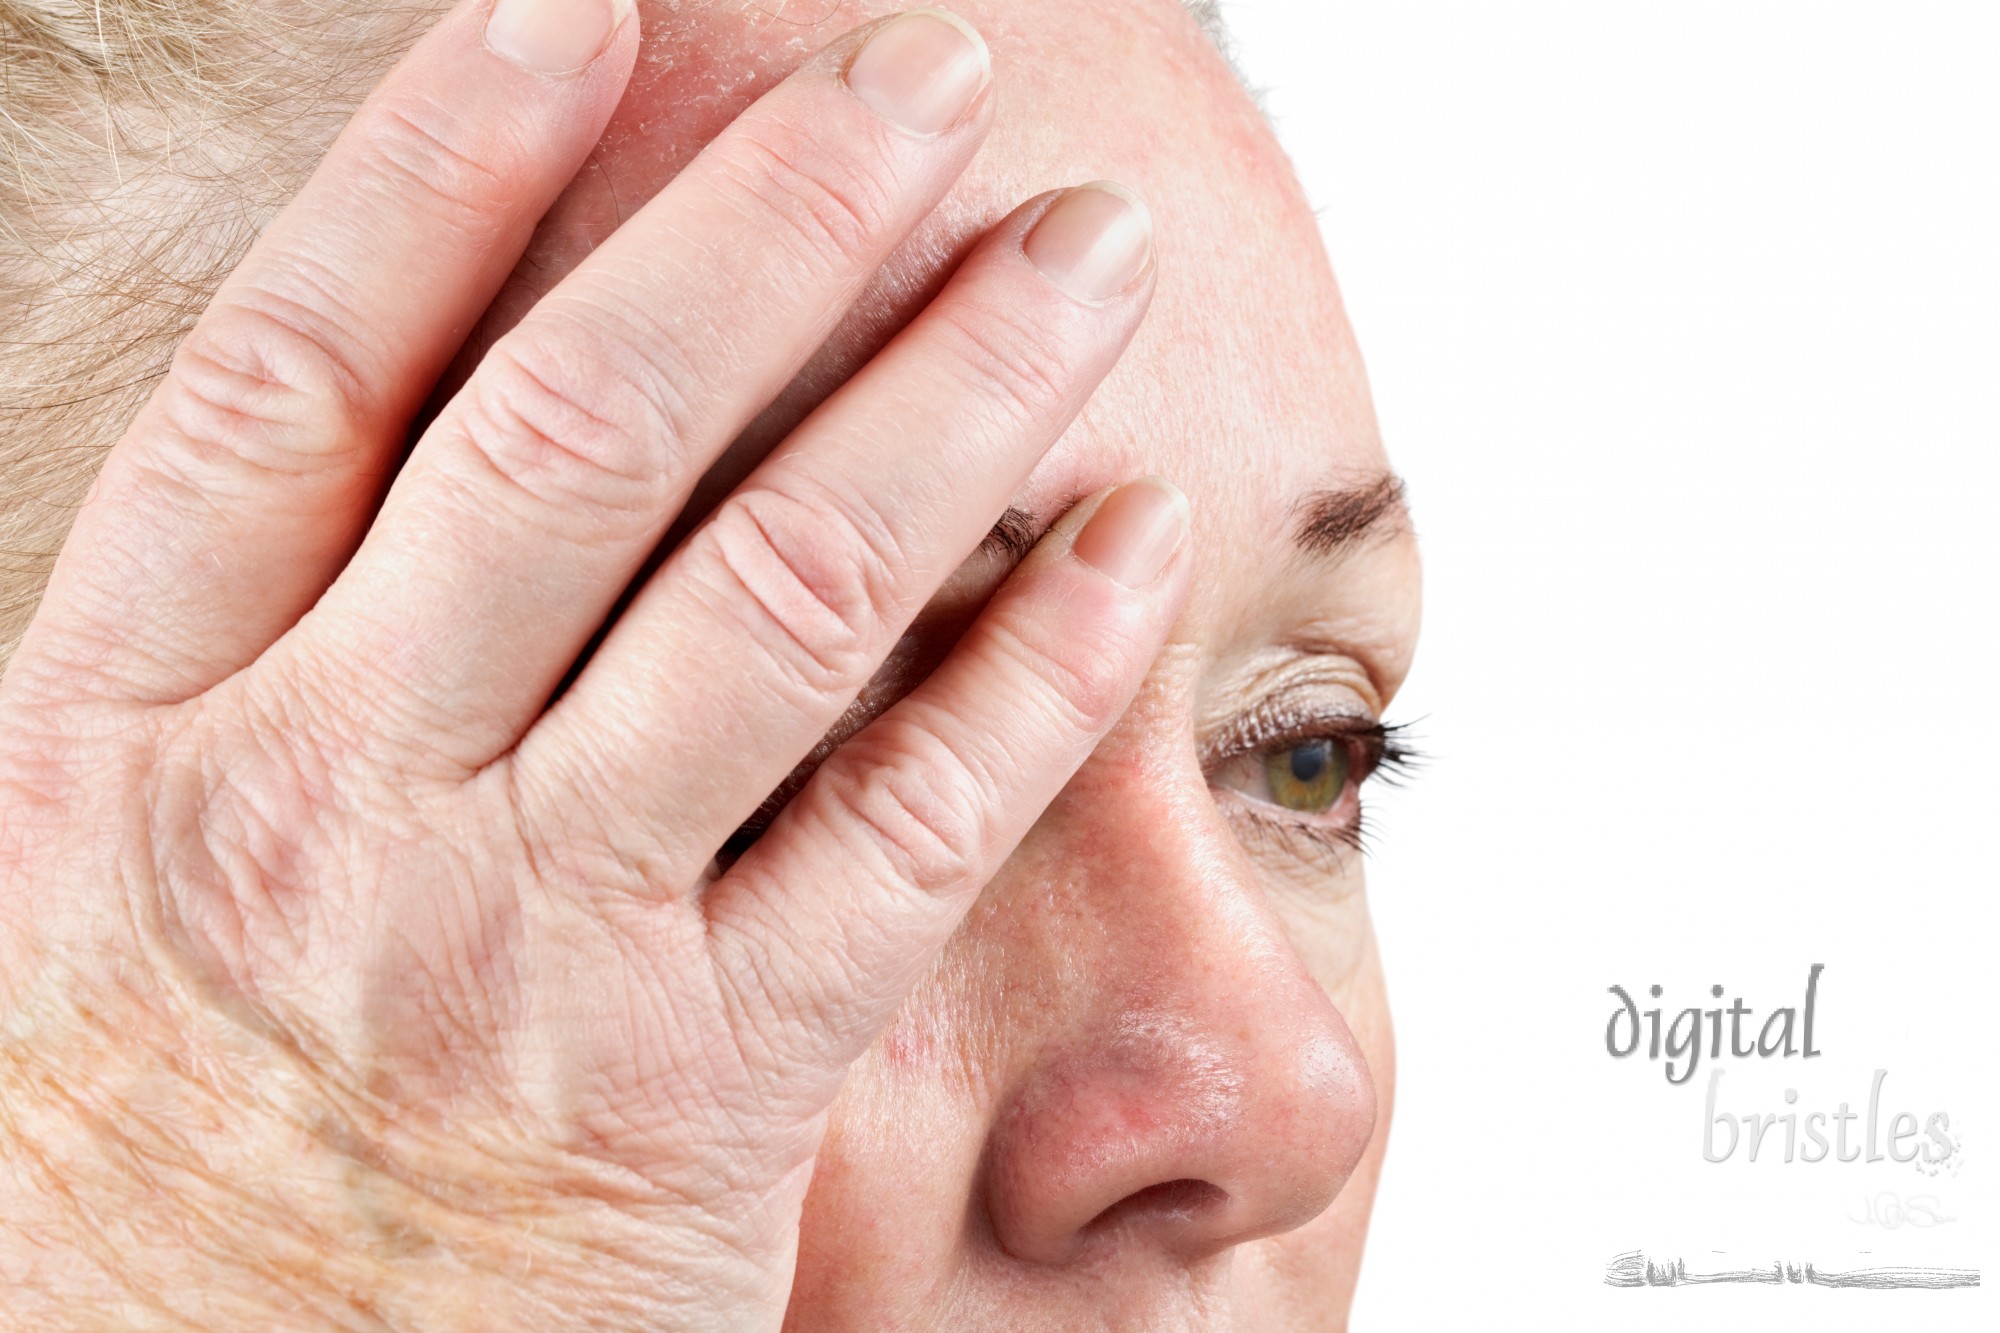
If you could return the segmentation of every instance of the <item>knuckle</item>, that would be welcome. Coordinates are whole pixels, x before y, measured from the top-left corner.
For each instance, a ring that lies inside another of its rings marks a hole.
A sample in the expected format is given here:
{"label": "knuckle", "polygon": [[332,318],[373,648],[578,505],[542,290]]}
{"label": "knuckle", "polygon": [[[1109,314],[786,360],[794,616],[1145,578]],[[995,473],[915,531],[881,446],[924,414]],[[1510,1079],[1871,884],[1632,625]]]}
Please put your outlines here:
{"label": "knuckle", "polygon": [[462,399],[458,424],[468,449],[495,476],[537,502],[598,521],[604,518],[653,520],[669,505],[682,451],[677,425],[658,394],[644,387],[651,378],[642,358],[624,341],[580,328],[538,329],[534,335],[503,339],[475,372]]}
{"label": "knuckle", "polygon": [[504,209],[525,155],[520,144],[501,126],[473,125],[433,101],[407,96],[380,108],[358,150],[363,180],[420,206],[429,225],[443,227],[471,239],[488,237],[500,225],[496,215]]}
{"label": "knuckle", "polygon": [[303,303],[271,292],[256,292],[212,309],[179,345],[155,403],[169,435],[209,467],[219,463],[259,472],[296,473],[315,470],[345,449],[363,446],[369,423],[364,374],[350,348],[328,319]]}
{"label": "knuckle", "polygon": [[958,300],[938,308],[940,334],[965,381],[966,398],[1007,420],[1025,424],[1058,409],[1069,399],[1077,377],[1056,330],[1036,325],[1024,311],[986,302]]}
{"label": "knuckle", "polygon": [[[758,1101],[768,1107],[774,1098],[798,1095],[792,1073],[830,1043],[861,1030],[867,1018],[861,998],[870,992],[858,940],[840,937],[835,948],[803,937],[797,923],[777,908],[778,894],[750,894],[733,910],[728,931],[716,933],[722,947],[716,974],[738,1046],[746,1051],[744,1066],[756,1086]],[[847,932],[859,930],[859,922],[845,922]]]}
{"label": "knuckle", "polygon": [[1000,618],[991,626],[991,649],[1006,671],[1021,678],[1023,702],[1038,701],[1050,725],[1074,737],[1092,737],[1108,728],[1122,710],[1132,684],[1128,645],[1094,636],[1058,636]]}
{"label": "knuckle", "polygon": [[931,896],[977,879],[986,861],[991,832],[987,813],[997,805],[992,782],[978,767],[956,753],[934,732],[886,717],[843,745],[842,762],[823,767],[818,776],[842,841],[858,856],[881,867],[889,881]]}
{"label": "knuckle", "polygon": [[803,499],[769,487],[740,492],[717,511],[698,539],[706,549],[691,562],[696,569],[708,569],[751,636],[778,666],[805,689],[820,695],[837,695],[857,687],[873,670],[888,628],[900,620],[897,570],[902,561],[881,524],[860,505],[836,501],[828,494]]}
{"label": "knuckle", "polygon": [[767,232],[793,241],[814,268],[846,267],[865,262],[888,227],[894,212],[894,186],[883,178],[881,153],[845,155],[829,146],[832,141],[798,127],[767,123],[745,131],[722,166],[727,180],[743,194],[745,205]]}
{"label": "knuckle", "polygon": [[314,905],[336,891],[324,881],[323,852],[340,837],[339,793],[345,782],[341,748],[322,732],[298,728],[305,706],[287,691],[259,689],[235,716],[188,716],[157,776],[161,796],[147,832],[154,845],[176,849],[161,865],[161,892],[172,899],[181,923],[200,933],[209,955],[231,981],[247,982],[261,965],[295,966]]}

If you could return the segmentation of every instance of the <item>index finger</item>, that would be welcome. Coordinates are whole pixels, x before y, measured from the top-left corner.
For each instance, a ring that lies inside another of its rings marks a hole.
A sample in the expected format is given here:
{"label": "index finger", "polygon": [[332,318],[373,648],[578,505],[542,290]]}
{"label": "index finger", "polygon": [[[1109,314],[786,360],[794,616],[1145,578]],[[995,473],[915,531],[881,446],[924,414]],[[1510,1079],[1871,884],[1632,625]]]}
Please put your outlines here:
{"label": "index finger", "polygon": [[92,675],[147,703],[190,697],[254,658],[319,598],[359,539],[414,416],[478,316],[518,260],[538,221],[601,137],[630,75],[639,40],[632,0],[466,0],[439,20],[368,96],[307,182],[231,273],[180,348],[165,379],[107,462],[92,503],[80,514],[45,602],[51,621],[78,618],[69,641],[113,645]]}

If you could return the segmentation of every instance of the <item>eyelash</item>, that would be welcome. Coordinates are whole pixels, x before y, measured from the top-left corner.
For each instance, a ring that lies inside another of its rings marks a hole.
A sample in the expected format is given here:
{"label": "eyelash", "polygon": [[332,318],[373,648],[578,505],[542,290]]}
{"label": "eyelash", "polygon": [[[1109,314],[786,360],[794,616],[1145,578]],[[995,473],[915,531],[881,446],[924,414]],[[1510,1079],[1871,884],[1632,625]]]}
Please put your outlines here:
{"label": "eyelash", "polygon": [[[1354,815],[1336,824],[1246,796],[1229,803],[1231,815],[1254,825],[1260,834],[1281,843],[1298,854],[1329,859],[1331,870],[1340,870],[1348,853],[1366,855],[1372,848],[1359,791],[1371,779],[1398,786],[1421,770],[1425,758],[1410,737],[1410,724],[1389,724],[1350,714],[1300,716],[1288,710],[1269,710],[1248,715],[1231,729],[1222,755],[1205,766],[1213,775],[1230,763],[1253,757],[1258,759],[1321,740],[1346,748],[1351,766],[1348,784],[1354,791]],[[1344,791],[1335,806],[1348,803]],[[1299,839],[1310,845],[1301,849]]]}
{"label": "eyelash", "polygon": [[[1248,797],[1230,803],[1232,816],[1256,825],[1260,833],[1305,856],[1296,840],[1304,837],[1313,856],[1331,859],[1330,868],[1337,872],[1346,853],[1367,855],[1372,849],[1359,790],[1371,779],[1398,786],[1422,770],[1426,757],[1411,740],[1410,724],[1389,724],[1353,714],[1302,715],[1290,709],[1266,708],[1251,713],[1233,725],[1202,767],[1212,775],[1229,763],[1323,740],[1346,748],[1351,766],[1348,783],[1355,791],[1354,818],[1334,826]],[[760,838],[775,817],[776,809],[762,810],[733,834],[717,854],[724,869]],[[767,800],[767,807],[783,803]]]}

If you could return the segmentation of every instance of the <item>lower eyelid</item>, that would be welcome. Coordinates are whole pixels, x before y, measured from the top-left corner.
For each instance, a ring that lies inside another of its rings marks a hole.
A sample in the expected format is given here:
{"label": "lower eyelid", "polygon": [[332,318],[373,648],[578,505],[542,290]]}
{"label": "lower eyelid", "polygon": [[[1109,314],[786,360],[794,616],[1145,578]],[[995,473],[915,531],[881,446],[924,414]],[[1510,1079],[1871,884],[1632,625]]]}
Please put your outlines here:
{"label": "lower eyelid", "polygon": [[[1258,818],[1267,818],[1302,827],[1312,825],[1331,828],[1354,821],[1354,813],[1358,815],[1360,780],[1350,776],[1339,798],[1325,810],[1320,812],[1294,810],[1233,787],[1219,786],[1211,776],[1210,787],[1245,806]],[[1261,755],[1255,757],[1261,765]]]}
{"label": "lower eyelid", "polygon": [[1295,820],[1278,808],[1239,799],[1225,802],[1225,817],[1239,828],[1238,841],[1251,853],[1279,854],[1302,865],[1318,863],[1325,873],[1343,875],[1352,867],[1349,858],[1363,853],[1363,835],[1358,806],[1353,816],[1335,824],[1319,819]]}

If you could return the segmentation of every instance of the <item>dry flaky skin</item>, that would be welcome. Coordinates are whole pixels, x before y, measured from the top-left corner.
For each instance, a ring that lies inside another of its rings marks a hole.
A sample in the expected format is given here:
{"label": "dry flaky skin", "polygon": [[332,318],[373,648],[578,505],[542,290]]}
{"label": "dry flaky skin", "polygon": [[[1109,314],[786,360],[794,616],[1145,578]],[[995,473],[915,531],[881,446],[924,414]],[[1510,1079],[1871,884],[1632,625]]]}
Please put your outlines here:
{"label": "dry flaky skin", "polygon": [[[109,446],[165,370],[171,355],[221,281],[303,178],[375,77],[401,54],[441,6],[386,5],[377,0],[333,0],[320,4],[247,0],[0,0],[0,670],[31,617],[68,526]],[[1218,43],[1226,42],[1215,0],[1183,0]]]}
{"label": "dry flaky skin", "polygon": [[[894,1029],[845,1084],[853,1094],[814,1170],[792,1319],[798,1327],[1079,1327],[1086,1318],[1147,1329],[1175,1326],[1159,1311],[1260,1329],[1325,1328],[1344,1318],[1384,1140],[1380,1128],[1334,1205],[1308,1225],[1170,1270],[1168,1288],[1140,1291],[1143,1264],[1100,1263],[1090,1271],[1020,1263],[960,1225],[980,1212],[982,1117],[1002,1111],[1009,1078],[1036,1072],[1047,1049],[1072,1043],[1089,1086],[1103,1033],[1149,1004],[1219,1039],[1286,1028],[1286,1012],[1238,1015],[1216,998],[1285,995],[1240,968],[1248,955],[1284,956],[1279,923],[1312,971],[1294,978],[1292,1024],[1322,986],[1359,1038],[1387,1113],[1388,1021],[1356,868],[1324,905],[1267,849],[1246,864],[1185,746],[1189,698],[1230,717],[1259,691],[1215,688],[1196,674],[1207,643],[1262,645],[1267,630],[1212,629],[1217,613],[1194,630],[1124,746],[1079,783]],[[30,975],[42,1035],[97,1026],[103,1066],[57,1100],[30,1070],[0,1088],[30,1161],[75,1155],[97,1215],[200,1247],[176,1263],[201,1294],[201,1327],[365,1326],[655,1326],[678,1298],[641,1278],[673,1264],[674,1227],[638,1214],[615,1171],[551,1149],[526,1117],[455,1115],[449,1136],[387,1114],[377,1081],[328,1059],[293,1005],[275,1042],[271,1017],[182,977],[147,1019],[81,1018],[65,996],[94,995],[92,1013],[116,1015],[123,989],[89,960],[116,952],[105,945],[65,957],[67,974],[0,962],[0,989]],[[989,144],[979,180],[872,290],[875,302],[780,404],[760,448],[854,368],[958,260],[970,235],[1028,193],[1097,175],[1135,181],[1165,224],[1162,272],[1170,294],[1114,393],[1096,398],[1070,454],[1024,503],[1043,516],[1101,484],[1153,472],[1198,480],[1212,550],[1203,577],[1229,613],[1268,615],[1294,494],[1381,465],[1359,369],[1311,221],[1274,144],[1193,27],[1167,1],[1041,6],[973,5],[1006,70],[1011,142]],[[48,402],[79,400],[70,417],[45,407],[34,431],[0,430],[0,465],[79,495],[122,408],[96,388],[128,382],[135,401],[220,272],[312,157],[352,104],[331,70],[381,67],[394,33],[372,54],[318,47],[278,74],[217,62],[223,91],[269,99],[273,112],[209,116],[202,149],[229,167],[196,180],[136,171],[148,98],[119,111],[125,192],[112,210],[110,176],[40,198],[73,208],[65,267],[104,290],[101,299],[35,308],[44,336],[70,339],[42,363]],[[718,93],[688,97],[677,75],[630,105],[625,158],[570,201],[579,236],[623,215],[745,99],[860,6],[800,4],[823,25],[754,23],[740,50],[703,46],[705,28],[657,43]],[[142,1171],[73,1126],[75,1105],[192,1123],[252,1096],[256,1128],[221,1142],[166,1136]],[[73,1327],[122,1295],[115,1272],[63,1271],[0,1322]],[[58,504],[5,509],[23,524],[0,547],[28,547],[13,593],[27,607],[69,514]],[[649,34],[691,12],[786,10],[762,0],[665,0],[644,8]],[[56,1248],[90,1215],[38,1196],[15,1203]],[[1117,94],[1126,118],[1101,125],[1082,70],[1127,59]],[[156,251],[141,255],[94,223],[149,214],[187,220],[187,229],[140,228]],[[1368,627],[1384,616],[1366,593],[1311,594]],[[558,272],[586,249],[558,230],[528,268]],[[199,1182],[192,1204],[166,1211],[163,1185],[176,1170]],[[306,1164],[310,1197],[255,1186]],[[505,1275],[532,1275],[558,1292],[530,1305]],[[157,272],[173,278],[162,305],[132,302]],[[328,31],[279,16],[296,51]],[[1153,855],[1172,828],[1195,831],[1178,859]],[[386,1287],[369,1316],[343,1294]],[[901,1229],[881,1226],[885,1193],[895,1200]],[[108,161],[101,150],[69,164],[78,173]],[[1139,974],[1160,957],[1182,964],[1156,977]],[[329,1245],[323,1269],[303,1245]],[[1368,637],[1339,622],[1340,644]],[[931,1144],[953,1169],[929,1170]],[[82,143],[98,119],[76,115]],[[0,374],[27,376],[26,356]]]}

